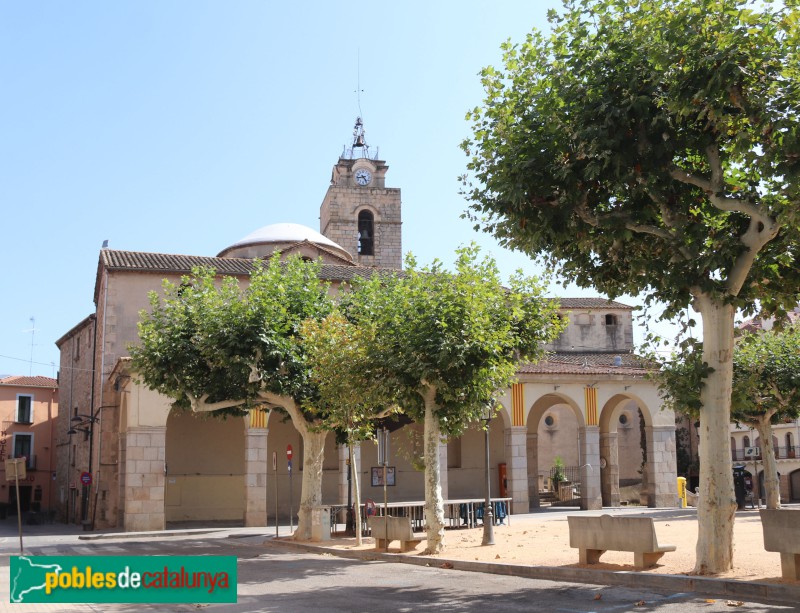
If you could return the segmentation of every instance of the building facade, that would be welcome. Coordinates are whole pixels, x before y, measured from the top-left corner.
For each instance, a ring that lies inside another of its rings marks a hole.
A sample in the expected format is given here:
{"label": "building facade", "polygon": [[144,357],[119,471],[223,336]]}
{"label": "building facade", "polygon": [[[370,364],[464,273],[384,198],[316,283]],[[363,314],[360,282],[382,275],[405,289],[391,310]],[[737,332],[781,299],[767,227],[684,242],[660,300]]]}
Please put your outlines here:
{"label": "building facade", "polygon": [[17,514],[17,488],[14,480],[7,481],[5,471],[5,460],[12,458],[25,458],[26,476],[19,484],[19,506],[22,513],[40,513],[46,518],[59,505],[54,485],[56,476],[56,456],[54,432],[59,408],[58,381],[52,378],[40,376],[5,376],[0,379],[0,416],[2,423],[0,439],[0,504],[8,513]]}
{"label": "building facade", "polygon": [[[386,187],[387,163],[372,157],[357,136],[352,147],[335,164],[330,185],[320,207],[320,232],[290,223],[273,224],[257,230],[211,257],[101,249],[96,277],[95,312],[61,338],[62,398],[69,398],[73,417],[63,417],[60,432],[66,450],[83,466],[92,466],[93,480],[88,492],[77,494],[75,508],[62,513],[67,517],[83,517],[83,506],[96,526],[122,526],[128,530],[163,529],[168,523],[220,521],[261,526],[298,510],[303,458],[302,438],[277,410],[224,420],[172,410],[171,401],[138,384],[127,359],[129,344],[137,342],[138,312],[149,307],[147,293],[160,290],[163,278],[177,281],[195,266],[213,267],[219,275],[232,275],[246,286],[254,260],[269,257],[276,251],[322,261],[321,276],[336,290],[340,283],[384,269],[399,270],[402,259],[400,189]],[[628,447],[620,424],[634,415],[642,419],[646,453],[638,435],[633,448],[646,483],[646,502],[652,506],[675,505],[674,417],[662,409],[655,388],[646,378],[647,368],[632,353],[632,308],[619,303],[595,298],[562,300],[562,312],[571,324],[551,349],[553,357],[544,364],[520,365],[519,382],[503,394],[502,408],[490,425],[493,495],[504,494],[513,499],[512,512],[525,512],[539,504],[540,476],[552,460],[539,444],[540,428],[550,428],[547,440],[574,458],[581,506],[589,510],[619,503],[620,453],[627,467]],[[441,445],[443,495],[447,498],[481,497],[483,433],[476,429]],[[411,423],[392,432],[394,484],[390,493],[394,500],[420,500],[423,496],[422,473],[418,470],[422,444],[419,427]],[[332,433],[325,445],[323,500],[335,504],[347,501],[348,471],[345,450],[336,446]],[[358,473],[363,499],[383,497],[372,476],[377,465],[375,445],[363,444],[358,451]],[[65,434],[75,417],[89,419],[90,441]],[[295,469],[290,475],[284,453],[292,445]],[[76,365],[95,376],[66,375]],[[59,486],[70,489],[73,477],[59,475]],[[281,457],[274,472],[270,459],[274,451]],[[547,426],[549,416],[559,420],[560,427]]]}

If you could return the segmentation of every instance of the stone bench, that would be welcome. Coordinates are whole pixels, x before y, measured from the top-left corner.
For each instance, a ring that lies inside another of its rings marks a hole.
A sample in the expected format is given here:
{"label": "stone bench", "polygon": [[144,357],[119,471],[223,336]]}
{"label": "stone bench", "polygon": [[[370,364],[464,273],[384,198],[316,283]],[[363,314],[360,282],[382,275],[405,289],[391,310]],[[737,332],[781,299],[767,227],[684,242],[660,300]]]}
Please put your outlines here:
{"label": "stone bench", "polygon": [[[410,517],[397,517],[369,516],[367,519],[368,526],[373,537],[376,543],[376,549],[387,550],[389,543],[395,540],[400,541],[400,548],[402,552],[412,551],[423,539],[414,535],[412,528]],[[386,533],[388,528],[388,536]]]}
{"label": "stone bench", "polygon": [[659,545],[655,531],[653,519],[648,517],[616,517],[608,515],[596,516],[568,516],[570,547],[579,549],[579,563],[584,564],[597,564],[601,555],[607,551],[629,551],[634,553],[634,568],[641,569],[651,567],[667,552],[676,551],[675,545]]}
{"label": "stone bench", "polygon": [[764,546],[766,551],[779,552],[781,561],[782,578],[790,580],[800,580],[800,509],[761,509],[760,514],[764,538]]}

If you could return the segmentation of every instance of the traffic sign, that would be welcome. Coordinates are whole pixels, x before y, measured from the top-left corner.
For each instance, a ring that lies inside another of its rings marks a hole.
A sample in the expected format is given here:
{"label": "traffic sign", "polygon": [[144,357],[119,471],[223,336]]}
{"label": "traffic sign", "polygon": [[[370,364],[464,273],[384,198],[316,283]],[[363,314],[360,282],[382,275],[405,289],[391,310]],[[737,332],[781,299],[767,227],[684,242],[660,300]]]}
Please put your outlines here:
{"label": "traffic sign", "polygon": [[92,477],[91,473],[87,472],[82,472],[80,478],[80,480],[82,484],[87,486],[92,484]]}
{"label": "traffic sign", "polygon": [[292,461],[290,460],[288,460],[288,471],[291,475],[292,469]]}
{"label": "traffic sign", "polygon": [[291,461],[293,453],[292,447],[291,444],[288,444],[286,450],[287,460]]}

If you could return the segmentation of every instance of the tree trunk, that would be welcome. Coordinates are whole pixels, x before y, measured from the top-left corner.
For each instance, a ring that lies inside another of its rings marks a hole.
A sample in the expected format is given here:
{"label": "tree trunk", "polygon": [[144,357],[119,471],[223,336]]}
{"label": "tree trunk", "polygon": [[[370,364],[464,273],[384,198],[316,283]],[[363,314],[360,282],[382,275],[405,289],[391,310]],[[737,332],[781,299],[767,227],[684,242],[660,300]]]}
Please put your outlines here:
{"label": "tree trunk", "polygon": [[444,547],[444,508],[441,487],[439,452],[439,446],[441,438],[440,425],[437,417],[434,412],[436,407],[435,400],[436,388],[427,387],[423,396],[425,403],[424,436],[425,490],[425,508],[427,528],[427,545],[424,554],[433,554],[440,553]]}
{"label": "tree trunk", "polygon": [[297,528],[293,538],[299,540],[310,540],[312,536],[312,508],[322,506],[322,476],[324,453],[324,444],[327,435],[327,431],[318,431],[311,428],[312,424],[306,419],[302,411],[293,398],[272,393],[262,389],[258,395],[271,405],[284,408],[290,416],[292,423],[303,439],[303,476],[301,488],[301,497]]}
{"label": "tree trunk", "polygon": [[768,413],[756,421],[755,425],[761,439],[761,443],[763,463],[763,479],[766,502],[766,509],[780,509],[780,496],[777,472],[777,466],[772,436],[771,418],[772,414]]}
{"label": "tree trunk", "polygon": [[307,429],[301,432],[304,450],[303,459],[303,473],[301,497],[297,529],[294,535],[295,540],[312,540],[312,509],[322,505],[322,479],[324,452],[324,445],[327,432],[323,431],[319,432]]}
{"label": "tree trunk", "polygon": [[695,295],[694,309],[701,314],[703,325],[703,359],[713,370],[706,379],[701,391],[700,436],[699,450],[700,472],[700,494],[698,504],[698,533],[695,572],[699,574],[715,574],[729,571],[732,567],[733,545],[733,523],[737,506],[734,494],[729,431],[732,384],[732,366],[734,315],[734,307],[698,291]]}

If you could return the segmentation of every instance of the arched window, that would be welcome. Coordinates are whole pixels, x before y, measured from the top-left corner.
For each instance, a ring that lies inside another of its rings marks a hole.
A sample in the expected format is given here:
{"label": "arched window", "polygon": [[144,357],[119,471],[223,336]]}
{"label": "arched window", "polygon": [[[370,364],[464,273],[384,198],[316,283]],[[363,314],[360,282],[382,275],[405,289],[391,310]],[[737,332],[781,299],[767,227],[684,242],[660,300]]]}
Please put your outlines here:
{"label": "arched window", "polygon": [[745,435],[743,438],[743,447],[746,448],[751,446],[749,436]]}
{"label": "arched window", "polygon": [[788,457],[795,457],[795,452],[793,440],[793,436],[791,432],[785,434],[786,453]]}
{"label": "arched window", "polygon": [[374,218],[372,213],[367,210],[362,210],[358,216],[358,253],[361,255],[374,255]]}

